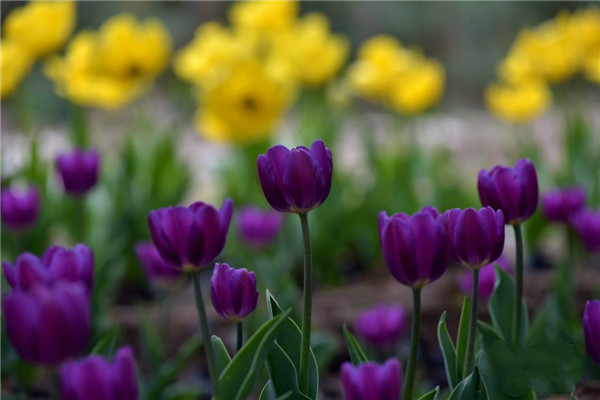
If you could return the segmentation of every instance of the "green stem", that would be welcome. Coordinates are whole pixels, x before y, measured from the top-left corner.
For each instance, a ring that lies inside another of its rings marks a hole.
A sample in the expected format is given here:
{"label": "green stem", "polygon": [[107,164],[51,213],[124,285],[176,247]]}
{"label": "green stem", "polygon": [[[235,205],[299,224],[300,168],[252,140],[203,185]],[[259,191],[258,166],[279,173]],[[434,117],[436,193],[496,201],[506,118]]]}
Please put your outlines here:
{"label": "green stem", "polygon": [[85,109],[78,105],[72,104],[71,111],[71,127],[72,141],[75,146],[84,149],[88,147],[89,143],[89,139],[87,123]]}
{"label": "green stem", "polygon": [[312,292],[312,258],[310,236],[307,213],[299,213],[301,223],[304,246],[304,305],[302,323],[302,332],[300,362],[300,380],[299,378],[300,389],[303,393],[307,393],[309,385],[309,364],[311,329]]}
{"label": "green stem", "polygon": [[513,347],[516,348],[520,341],[521,319],[523,284],[523,241],[521,225],[519,224],[513,225],[515,235],[516,247],[516,286],[514,302],[513,321]]}
{"label": "green stem", "polygon": [[474,268],[472,278],[473,282],[472,286],[470,319],[467,343],[463,372],[463,379],[467,377],[470,374],[473,363],[474,349],[476,329],[478,306],[478,292],[479,270]]}
{"label": "green stem", "polygon": [[412,395],[416,366],[416,362],[418,347],[420,332],[420,328],[421,288],[413,288],[413,309],[411,333],[411,343],[410,354],[406,373],[404,389],[402,399],[407,400],[412,399]]}
{"label": "green stem", "polygon": [[216,400],[221,400],[216,360],[211,343],[211,336],[210,329],[207,318],[202,295],[200,281],[200,270],[195,270],[191,272],[196,300],[196,309],[197,307],[200,322],[201,332],[208,364],[210,378],[212,383],[213,397]]}
{"label": "green stem", "polygon": [[236,352],[239,352],[243,345],[243,328],[242,321],[237,321],[237,337]]}
{"label": "green stem", "polygon": [[75,197],[74,200],[75,213],[74,224],[74,231],[75,241],[81,243],[85,242],[86,228],[86,210],[85,197]]}

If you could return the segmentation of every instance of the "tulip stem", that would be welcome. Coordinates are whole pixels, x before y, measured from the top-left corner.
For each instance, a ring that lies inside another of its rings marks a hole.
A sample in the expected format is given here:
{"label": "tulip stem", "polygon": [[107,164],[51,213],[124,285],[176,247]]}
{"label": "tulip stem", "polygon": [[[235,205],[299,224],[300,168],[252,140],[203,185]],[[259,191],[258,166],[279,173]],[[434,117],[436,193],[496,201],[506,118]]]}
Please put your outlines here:
{"label": "tulip stem", "polygon": [[513,322],[513,348],[517,347],[520,341],[521,319],[523,284],[523,241],[521,225],[519,224],[513,225],[515,235],[516,247],[516,286],[514,303]]}
{"label": "tulip stem", "polygon": [[408,400],[412,399],[412,395],[416,366],[416,362],[420,332],[421,288],[413,288],[413,310],[411,330],[411,341],[410,354],[406,373],[405,384],[402,399]]}
{"label": "tulip stem", "polygon": [[463,372],[463,379],[469,375],[471,371],[473,361],[476,330],[478,307],[478,294],[479,272],[478,268],[472,271],[472,285],[471,304],[469,328],[468,334],[466,351]]}
{"label": "tulip stem", "polygon": [[221,400],[216,360],[211,343],[211,335],[203,300],[200,281],[200,270],[195,270],[191,272],[196,300],[196,307],[198,311],[202,337],[204,344],[205,354],[206,354],[213,393],[213,399],[217,400]]}
{"label": "tulip stem", "polygon": [[311,328],[312,290],[312,259],[310,235],[307,213],[298,213],[301,222],[304,247],[304,305],[302,323],[301,353],[300,356],[300,374],[299,381],[301,393],[307,393],[309,386],[309,362],[310,350]]}
{"label": "tulip stem", "polygon": [[243,345],[243,328],[242,321],[237,321],[236,326],[237,324],[237,335],[236,352],[239,352]]}
{"label": "tulip stem", "polygon": [[74,216],[75,214],[74,223],[74,231],[75,241],[81,243],[85,242],[86,226],[86,210],[85,197],[81,196],[74,199],[74,205],[75,209]]}

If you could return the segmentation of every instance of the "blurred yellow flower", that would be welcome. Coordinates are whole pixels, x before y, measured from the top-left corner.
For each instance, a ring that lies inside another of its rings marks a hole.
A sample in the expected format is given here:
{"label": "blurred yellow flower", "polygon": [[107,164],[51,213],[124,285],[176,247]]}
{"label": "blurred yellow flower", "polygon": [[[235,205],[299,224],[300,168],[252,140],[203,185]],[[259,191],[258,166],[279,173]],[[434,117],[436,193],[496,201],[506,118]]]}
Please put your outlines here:
{"label": "blurred yellow flower", "polygon": [[504,59],[500,63],[497,70],[498,76],[502,81],[513,84],[518,84],[525,81],[529,81],[533,79],[541,79],[529,57],[522,52],[513,51]]}
{"label": "blurred yellow flower", "polygon": [[74,1],[31,1],[24,6],[16,8],[8,14],[3,24],[3,34],[6,39],[18,41],[22,47],[28,49],[29,53],[36,58],[44,56],[59,49],[73,32],[76,20],[76,7]]}
{"label": "blurred yellow flower", "polygon": [[150,84],[155,77],[166,67],[171,49],[170,38],[163,24],[154,18],[138,23],[130,14],[120,14],[106,21],[98,31],[84,31],[75,36],[68,46],[64,58],[54,57],[46,63],[44,71],[49,78],[54,81],[58,94],[79,105],[97,107],[105,109],[117,109],[136,99]]}
{"label": "blurred yellow flower", "polygon": [[283,1],[240,1],[233,4],[229,11],[229,19],[234,28],[244,31],[245,34],[255,34],[264,37],[284,31],[292,28],[298,15],[299,9],[298,2],[285,0]]}
{"label": "blurred yellow flower", "polygon": [[2,39],[0,42],[0,98],[4,99],[14,91],[29,72],[33,62],[32,56],[16,41],[8,39]]}
{"label": "blurred yellow flower", "polygon": [[588,8],[575,11],[571,16],[568,22],[571,33],[574,37],[574,39],[581,43],[585,49],[586,52],[592,52],[600,46],[600,8],[593,6],[588,7]]}
{"label": "blurred yellow flower", "polygon": [[586,78],[595,83],[600,84],[600,45],[596,50],[588,55],[584,62],[584,66],[583,68]]}
{"label": "blurred yellow flower", "polygon": [[485,93],[485,100],[488,108],[495,116],[504,121],[514,123],[522,123],[527,122],[536,117],[546,110],[549,106],[551,102],[551,92],[548,87],[544,83],[537,81],[530,81],[514,85],[494,83],[488,86]]}
{"label": "blurred yellow flower", "polygon": [[328,20],[322,13],[308,13],[299,20],[292,30],[275,38],[275,52],[288,61],[297,78],[304,84],[312,87],[321,86],[335,76],[343,66],[348,55],[349,45],[347,40],[341,36],[331,34]]}
{"label": "blurred yellow flower", "polygon": [[257,60],[249,60],[235,66],[229,77],[211,87],[205,89],[202,94],[202,100],[195,118],[195,123],[199,132],[209,140],[220,142],[233,142],[242,143],[254,141],[270,136],[291,102],[292,90],[288,83],[278,81],[271,76],[263,64]]}
{"label": "blurred yellow flower", "polygon": [[409,68],[394,80],[390,89],[389,97],[391,106],[400,113],[406,115],[413,115],[422,112],[438,102],[442,96],[445,84],[445,72],[443,67],[439,62],[416,55],[414,60]]}

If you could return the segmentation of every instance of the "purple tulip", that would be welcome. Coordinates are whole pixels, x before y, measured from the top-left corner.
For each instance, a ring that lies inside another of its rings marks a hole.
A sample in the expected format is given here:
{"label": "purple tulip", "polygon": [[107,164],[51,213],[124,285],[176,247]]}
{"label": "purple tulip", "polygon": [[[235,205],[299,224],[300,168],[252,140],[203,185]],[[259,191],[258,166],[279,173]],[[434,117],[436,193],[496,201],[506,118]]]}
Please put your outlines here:
{"label": "purple tulip", "polygon": [[260,209],[247,207],[242,209],[238,217],[238,231],[243,242],[250,247],[261,248],[266,246],[272,242],[279,232],[283,223],[283,218],[281,214],[271,211],[264,211]]}
{"label": "purple tulip", "polygon": [[100,156],[98,152],[94,150],[87,150],[76,149],[70,153],[65,153],[58,156],[56,162],[56,167],[60,178],[63,184],[65,191],[71,195],[76,196],[82,196],[96,185],[98,178]]}
{"label": "purple tulip", "polygon": [[[495,283],[495,272],[494,263],[490,263],[480,269],[479,273],[478,290],[478,297],[486,301],[490,298],[493,292]],[[458,287],[466,294],[471,294],[473,282],[473,277],[471,271],[464,270],[464,272],[460,277],[457,282]],[[505,257],[501,256],[494,262],[497,264],[506,272],[510,272],[508,261]]]}
{"label": "purple tulip", "polygon": [[583,318],[583,326],[585,342],[587,351],[590,356],[596,363],[600,365],[600,300],[593,300],[591,301],[587,301],[585,306]]}
{"label": "purple tulip", "polygon": [[322,204],[327,198],[331,188],[333,167],[331,152],[320,139],[312,143],[310,150],[302,145],[290,150],[280,144],[270,148],[265,155],[260,155],[257,160],[258,173],[263,192],[270,205],[276,210],[281,212],[306,213]]}
{"label": "purple tulip", "polygon": [[164,208],[149,212],[148,221],[153,242],[161,256],[165,261],[185,270],[191,270],[204,267],[213,262],[223,249],[231,220],[233,204],[230,199],[226,199],[219,210],[210,205],[200,202],[193,203],[188,207],[180,206]]}
{"label": "purple tulip", "polygon": [[54,286],[48,287],[41,285],[36,285],[28,291],[14,291],[4,296],[2,306],[8,335],[20,357],[26,361],[35,364],[49,366],[58,364],[81,353],[85,348],[89,340],[91,319],[89,307],[88,293],[82,283],[61,283]]}
{"label": "purple tulip", "polygon": [[5,260],[2,265],[7,281],[12,289],[26,291],[37,285],[50,286],[57,282],[79,282],[83,283],[88,294],[91,294],[93,288],[94,260],[93,252],[87,245],[78,244],[71,249],[55,246],[48,248],[41,259],[30,253],[22,253],[13,264]]}
{"label": "purple tulip", "polygon": [[22,230],[31,227],[37,220],[39,213],[40,202],[38,192],[33,186],[25,190],[19,190],[15,188],[3,188],[1,192],[1,205],[0,210],[2,221],[9,227],[16,230]]}
{"label": "purple tulip", "polygon": [[451,245],[451,259],[471,269],[478,269],[496,260],[501,254],[504,247],[505,236],[504,217],[501,210],[494,211],[491,207],[485,207],[479,210],[472,208],[447,210],[445,214],[448,222],[449,238]]}
{"label": "purple tulip", "polygon": [[577,233],[584,246],[588,252],[593,253],[600,252],[600,209],[596,210],[587,209],[579,212],[571,218],[571,224]]}
{"label": "purple tulip", "polygon": [[403,307],[399,306],[393,306],[379,305],[376,307],[368,310],[362,313],[355,322],[355,328],[359,336],[366,340],[372,347],[389,347],[397,344],[406,327],[406,313]]}
{"label": "purple tulip", "polygon": [[387,266],[392,275],[401,283],[414,288],[420,288],[436,280],[443,274],[447,267],[450,255],[450,243],[448,235],[446,216],[439,214],[435,208],[429,206],[410,216],[404,213],[395,214],[391,218],[383,210],[379,215],[378,222],[380,239],[383,255]]}
{"label": "purple tulip", "polygon": [[354,367],[350,362],[343,363],[341,371],[341,377],[344,394],[347,400],[398,400],[400,393],[401,383],[402,379],[401,374],[401,364],[395,359],[390,359],[380,366],[374,362],[367,362]]}
{"label": "purple tulip", "polygon": [[135,247],[135,251],[140,264],[147,276],[152,280],[171,280],[177,278],[181,275],[181,270],[174,265],[170,264],[163,259],[156,248],[152,243],[138,243]]}
{"label": "purple tulip", "polygon": [[60,392],[63,400],[138,400],[138,388],[135,361],[132,350],[128,345],[118,349],[112,364],[103,357],[98,355],[92,355],[77,361],[67,363],[60,369]]}
{"label": "purple tulip", "polygon": [[585,207],[586,197],[585,191],[581,188],[577,187],[571,188],[557,189],[546,192],[543,196],[542,201],[542,211],[546,218],[551,221],[564,222],[568,222],[570,218]]}
{"label": "purple tulip", "polygon": [[253,312],[257,306],[258,298],[257,284],[255,274],[244,268],[238,269],[233,268],[225,263],[216,263],[211,281],[211,287],[210,294],[213,305],[217,313],[223,317],[234,321],[238,321],[242,320]]}
{"label": "purple tulip", "polygon": [[496,210],[501,210],[504,214],[505,219],[508,224],[516,225],[520,224],[530,217],[535,212],[538,202],[538,184],[536,171],[532,162],[527,159],[519,159],[513,168],[501,166],[496,166],[490,171],[484,169],[479,172],[478,179],[478,190],[481,202],[483,206],[489,206]]}

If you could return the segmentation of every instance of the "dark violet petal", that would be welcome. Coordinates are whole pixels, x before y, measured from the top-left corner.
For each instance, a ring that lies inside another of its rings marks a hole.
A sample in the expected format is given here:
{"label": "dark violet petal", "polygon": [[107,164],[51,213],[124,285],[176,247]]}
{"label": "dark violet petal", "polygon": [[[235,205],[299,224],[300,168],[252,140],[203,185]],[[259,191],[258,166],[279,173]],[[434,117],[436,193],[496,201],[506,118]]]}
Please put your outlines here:
{"label": "dark violet petal", "polygon": [[17,273],[16,269],[14,265],[7,261],[3,261],[2,264],[3,271],[6,279],[9,285],[14,289],[17,284]]}
{"label": "dark violet petal", "polygon": [[29,290],[36,285],[42,285],[47,286],[51,284],[53,280],[52,274],[42,263],[38,257],[30,253],[24,253],[18,257],[15,265],[16,269],[17,283],[17,288],[24,290]]}
{"label": "dark violet petal", "polygon": [[520,181],[521,187],[521,192],[520,215],[521,220],[526,220],[534,213],[537,207],[539,199],[539,193],[537,175],[534,165],[527,159],[519,159],[514,167],[516,175]]}
{"label": "dark violet petal", "polygon": [[382,234],[382,252],[390,273],[401,283],[411,286],[418,280],[417,259],[415,250],[416,244],[412,228],[408,223],[396,218],[392,218],[385,227]]}
{"label": "dark violet petal", "polygon": [[137,377],[135,365],[135,361],[131,347],[127,346],[123,346],[117,351],[113,363],[113,382],[115,382],[115,388],[116,396],[115,400],[138,400],[138,390]]}
{"label": "dark violet petal", "polygon": [[[285,198],[284,197],[280,187],[275,179],[275,172],[271,161],[266,155],[260,155],[257,160],[257,165],[259,178],[264,195],[270,205],[276,210],[282,212],[290,212],[289,207]],[[284,170],[282,166],[281,171]]]}
{"label": "dark violet petal", "polygon": [[600,300],[594,300],[586,302],[583,319],[583,325],[585,342],[587,351],[590,356],[596,363],[600,365]]}
{"label": "dark violet petal", "polygon": [[42,364],[44,363],[40,356],[40,352],[38,344],[37,336],[43,334],[40,324],[40,308],[38,302],[33,298],[24,292],[13,292],[4,296],[2,302],[2,306],[5,322],[5,326],[9,337],[15,349],[21,358],[29,362],[36,364]]}
{"label": "dark violet petal", "polygon": [[320,205],[326,182],[323,170],[317,161],[312,157],[307,150],[292,150],[286,160],[285,169],[283,176],[282,192],[287,202],[295,212],[306,212]]}
{"label": "dark violet petal", "polygon": [[163,258],[173,264],[182,267],[187,261],[187,256],[189,236],[193,218],[193,213],[185,207],[180,206],[165,208],[150,212],[148,220],[152,238],[155,246]]}
{"label": "dark violet petal", "polygon": [[114,399],[115,390],[113,378],[110,364],[101,356],[93,355],[77,362],[76,366],[73,370],[72,382],[78,400],[101,400]]}
{"label": "dark violet petal", "polygon": [[415,247],[411,248],[416,254],[417,259],[416,263],[413,267],[416,271],[416,283],[421,284],[430,282],[434,268],[434,263],[436,252],[431,250],[432,244],[437,244],[436,235],[436,224],[434,219],[430,214],[418,212],[412,217],[410,223],[414,236],[414,241]]}

